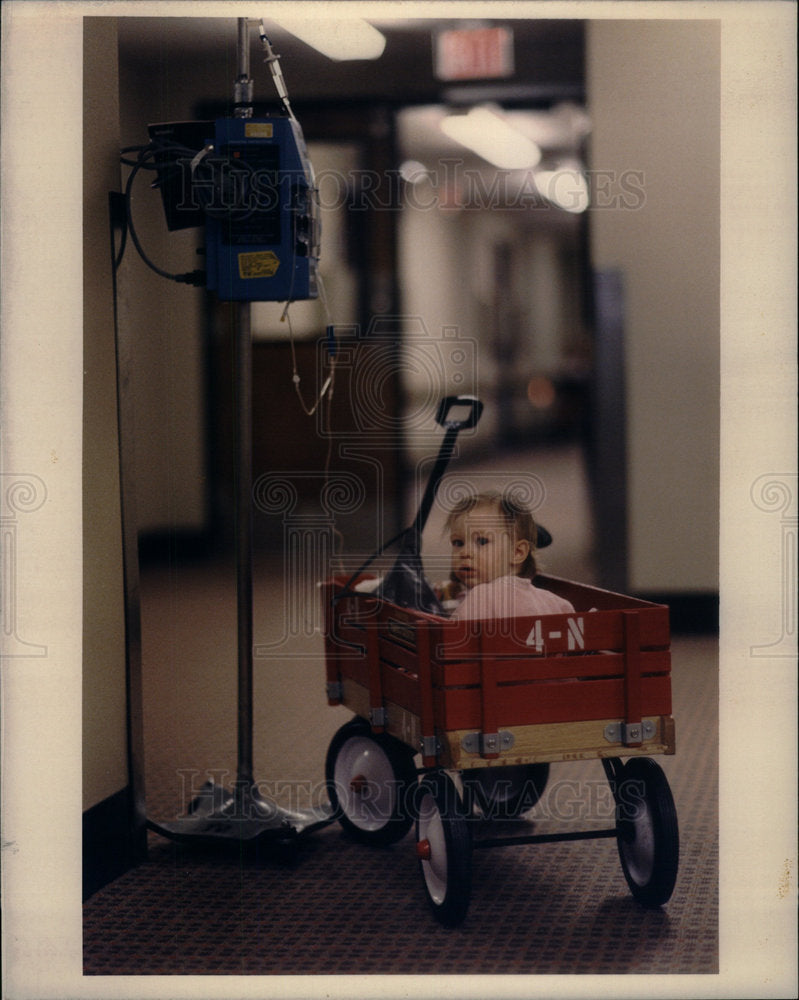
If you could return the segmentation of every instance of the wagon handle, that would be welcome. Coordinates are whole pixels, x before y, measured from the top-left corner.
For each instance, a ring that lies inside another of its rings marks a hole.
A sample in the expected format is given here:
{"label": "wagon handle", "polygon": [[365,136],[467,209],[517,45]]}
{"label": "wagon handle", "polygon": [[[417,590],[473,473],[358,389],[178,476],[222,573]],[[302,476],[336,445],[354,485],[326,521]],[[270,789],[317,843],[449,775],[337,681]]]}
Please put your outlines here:
{"label": "wagon handle", "polygon": [[[334,601],[349,595],[354,581],[375,559],[392,546],[403,539],[419,554],[421,534],[430,512],[439,485],[453,452],[458,433],[463,429],[473,428],[479,420],[483,409],[483,403],[473,395],[444,397],[440,402],[435,421],[445,429],[445,435],[429,480],[426,487],[420,507],[412,525],[404,529],[379,548],[351,577],[342,589],[332,597]],[[464,416],[464,408],[468,409]]]}
{"label": "wagon handle", "polygon": [[438,487],[453,453],[458,434],[461,430],[474,428],[479,421],[483,408],[482,402],[474,396],[465,395],[444,397],[440,404],[435,421],[446,430],[439,453],[427,484],[420,506],[412,528],[420,536],[424,528],[434,501]]}

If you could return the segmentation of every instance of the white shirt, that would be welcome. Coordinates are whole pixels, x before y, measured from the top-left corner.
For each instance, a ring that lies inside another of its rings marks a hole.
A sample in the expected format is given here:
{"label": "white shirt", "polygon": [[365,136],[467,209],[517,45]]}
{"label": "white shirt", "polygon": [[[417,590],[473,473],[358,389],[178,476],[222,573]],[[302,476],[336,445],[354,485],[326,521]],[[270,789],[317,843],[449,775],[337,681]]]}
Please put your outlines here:
{"label": "white shirt", "polygon": [[480,584],[471,589],[452,615],[452,619],[492,619],[574,612],[574,608],[570,602],[544,589],[536,587],[529,578],[507,575],[498,578],[486,584]]}

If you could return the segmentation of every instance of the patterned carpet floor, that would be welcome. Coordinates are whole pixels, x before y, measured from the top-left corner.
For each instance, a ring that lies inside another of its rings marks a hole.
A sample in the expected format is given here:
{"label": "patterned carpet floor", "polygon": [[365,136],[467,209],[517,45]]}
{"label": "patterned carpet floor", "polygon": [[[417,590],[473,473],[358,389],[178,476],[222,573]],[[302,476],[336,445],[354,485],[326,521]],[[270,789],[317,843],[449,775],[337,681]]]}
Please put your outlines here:
{"label": "patterned carpet floor", "polygon": [[[473,852],[473,894],[466,922],[456,929],[444,929],[429,914],[415,855],[413,833],[388,849],[352,843],[337,823],[308,834],[292,859],[265,854],[251,859],[173,842],[151,833],[148,861],[92,896],[84,906],[84,971],[86,975],[328,975],[717,973],[718,965],[717,739],[707,720],[717,717],[717,659],[715,638],[677,638],[673,642],[675,717],[678,721],[677,755],[658,759],[669,779],[680,823],[680,869],[673,897],[661,910],[644,910],[629,895],[613,839],[515,846]],[[269,742],[273,762],[295,741],[299,716],[304,752],[287,758],[281,780],[258,779],[259,789],[284,807],[316,805],[325,747],[347,710],[323,707],[320,661],[312,672],[295,666],[272,711],[294,723],[274,727]],[[522,825],[533,833],[610,825],[608,785],[598,761],[553,764],[547,790]],[[148,778],[161,777],[149,813],[164,821],[182,813],[191,791],[209,775],[224,783],[236,773],[215,727],[215,738],[203,742],[213,766],[205,769],[175,738],[163,740],[161,752],[184,754],[179,776],[162,760],[150,763]],[[264,747],[256,755],[256,776],[269,774]]]}
{"label": "patterned carpet floor", "polygon": [[[625,883],[614,839],[493,848],[473,852],[471,905],[465,922],[454,930],[441,927],[429,913],[411,834],[387,849],[351,842],[337,823],[308,834],[294,857],[247,857],[175,843],[151,832],[147,861],[89,897],[84,906],[84,972],[86,976],[302,976],[715,974],[719,964],[718,821],[718,637],[673,635],[672,653],[677,755],[658,758],[671,785],[680,825],[680,866],[674,895],[662,909],[646,910],[633,900]],[[236,657],[234,576],[230,565],[200,564],[146,566],[142,574],[142,611],[145,772],[148,818],[163,822],[183,814],[191,798],[208,776],[227,786],[236,776],[236,686],[230,675]],[[259,790],[283,807],[303,807],[321,802],[325,753],[333,735],[352,713],[327,706],[318,614],[291,608],[283,582],[288,567],[257,559],[254,577],[255,638],[254,769]],[[611,825],[609,788],[599,761],[553,764],[546,793],[521,825],[533,833]],[[584,494],[569,467],[547,469],[547,525],[561,543],[548,550],[548,571],[591,583]]]}

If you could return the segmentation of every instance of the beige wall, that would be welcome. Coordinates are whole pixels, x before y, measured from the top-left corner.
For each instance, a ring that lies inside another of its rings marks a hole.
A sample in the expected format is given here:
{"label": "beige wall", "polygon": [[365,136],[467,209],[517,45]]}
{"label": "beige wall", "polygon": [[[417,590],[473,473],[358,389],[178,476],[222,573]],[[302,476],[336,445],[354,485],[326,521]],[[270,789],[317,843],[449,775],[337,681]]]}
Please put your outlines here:
{"label": "beige wall", "polygon": [[625,288],[625,338],[627,373],[629,585],[633,590],[667,592],[715,591],[718,586],[719,423],[719,279],[720,22],[709,21],[608,21],[589,21],[587,37],[587,90],[593,127],[591,169],[610,173],[617,194],[625,171],[635,171],[642,177],[643,204],[633,196],[631,208],[595,206],[590,223],[594,268],[620,270]]}
{"label": "beige wall", "polygon": [[[206,525],[206,483],[204,421],[204,291],[168,280],[147,267],[130,241],[119,274],[119,322],[136,346],[132,354],[132,388],[135,401],[135,468],[147,474],[137,474],[137,519],[141,533],[204,529]],[[201,88],[192,86],[203,74],[203,64],[177,68],[158,63],[145,65],[120,61],[118,134],[123,147],[147,144],[149,123],[195,119],[193,104]],[[187,273],[203,265],[195,250],[200,244],[196,229],[168,233],[158,193],[150,189],[153,172],[141,169],[134,182],[131,199],[134,222],[143,248],[155,265],[172,274]]]}
{"label": "beige wall", "polygon": [[83,445],[84,565],[83,710],[84,810],[128,786],[126,732],[126,703],[122,544],[119,489],[113,305],[109,243],[108,192],[119,188],[119,111],[117,93],[117,48],[115,19],[91,18],[85,20],[84,51],[85,84],[84,99],[84,227],[84,400]]}

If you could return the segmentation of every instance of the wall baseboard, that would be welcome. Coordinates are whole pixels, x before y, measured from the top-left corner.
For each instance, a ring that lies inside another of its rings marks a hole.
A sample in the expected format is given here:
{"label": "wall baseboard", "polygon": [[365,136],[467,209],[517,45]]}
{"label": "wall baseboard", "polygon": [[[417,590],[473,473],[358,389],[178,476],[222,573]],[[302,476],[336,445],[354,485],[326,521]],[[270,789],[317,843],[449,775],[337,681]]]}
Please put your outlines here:
{"label": "wall baseboard", "polygon": [[98,890],[147,858],[146,831],[136,834],[132,818],[133,814],[132,793],[130,787],[126,787],[83,813],[83,900],[85,901]]}
{"label": "wall baseboard", "polygon": [[209,529],[198,530],[184,529],[144,532],[138,538],[138,552],[140,563],[145,566],[171,564],[177,561],[188,561],[205,559],[221,549],[219,537],[214,535]]}
{"label": "wall baseboard", "polygon": [[670,629],[672,634],[719,634],[719,594],[714,592],[702,593],[647,593],[634,594],[641,599],[670,606]]}

